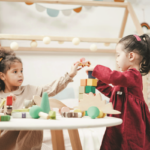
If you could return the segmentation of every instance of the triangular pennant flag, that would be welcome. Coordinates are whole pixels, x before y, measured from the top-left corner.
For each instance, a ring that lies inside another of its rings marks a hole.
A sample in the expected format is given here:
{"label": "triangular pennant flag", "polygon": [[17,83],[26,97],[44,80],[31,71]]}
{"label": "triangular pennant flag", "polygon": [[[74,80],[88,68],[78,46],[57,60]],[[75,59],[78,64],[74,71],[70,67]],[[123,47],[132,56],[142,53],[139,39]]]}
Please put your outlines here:
{"label": "triangular pennant flag", "polygon": [[34,3],[28,2],[24,2],[28,5],[32,5]]}
{"label": "triangular pennant flag", "polygon": [[77,13],[81,12],[82,8],[83,7],[78,7],[80,8],[72,9]]}
{"label": "triangular pennant flag", "polygon": [[59,10],[51,9],[47,8],[47,14],[52,17],[57,17],[59,13]]}
{"label": "triangular pennant flag", "polygon": [[84,6],[86,10],[87,9],[88,10],[92,8],[92,6]]}
{"label": "triangular pennant flag", "polygon": [[71,14],[72,10],[62,10],[62,12],[65,16],[69,16]]}
{"label": "triangular pennant flag", "polygon": [[45,10],[46,10],[46,8],[40,5],[36,4],[35,5],[35,6],[37,10],[37,11],[42,12]]}

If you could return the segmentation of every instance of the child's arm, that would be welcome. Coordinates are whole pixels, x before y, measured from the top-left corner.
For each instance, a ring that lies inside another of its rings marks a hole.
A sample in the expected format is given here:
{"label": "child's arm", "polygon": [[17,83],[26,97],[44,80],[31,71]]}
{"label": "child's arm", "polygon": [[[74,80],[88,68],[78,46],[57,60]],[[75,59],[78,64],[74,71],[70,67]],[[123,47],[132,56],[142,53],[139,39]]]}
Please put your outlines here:
{"label": "child's arm", "polygon": [[97,89],[98,90],[106,96],[110,98],[111,96],[112,90],[113,92],[113,87],[107,84],[106,84],[103,82],[99,80],[97,84],[96,90]]}
{"label": "child's arm", "polygon": [[68,84],[68,83],[73,82],[73,78],[77,73],[78,69],[79,71],[78,67],[79,63],[75,64],[77,65],[72,65],[71,70],[70,72],[65,74],[66,75],[59,78],[60,79],[55,80],[50,84],[47,85],[42,88],[42,93],[45,92],[47,92],[49,97],[54,96],[60,92],[64,89],[65,89]]}
{"label": "child's arm", "polygon": [[[105,83],[100,80],[98,80],[96,89],[98,90],[106,96],[110,98],[111,96],[112,90],[113,92],[113,87],[108,84]],[[93,66],[92,66],[86,69],[87,76],[88,75],[88,71],[93,71],[95,67]]]}
{"label": "child's arm", "polygon": [[122,72],[117,71],[113,71],[107,67],[101,65],[97,65],[94,69],[92,75],[103,82],[107,84],[111,84],[115,86],[118,85],[118,86],[127,87],[133,87],[137,85],[138,83],[138,76],[134,70],[132,69]]}

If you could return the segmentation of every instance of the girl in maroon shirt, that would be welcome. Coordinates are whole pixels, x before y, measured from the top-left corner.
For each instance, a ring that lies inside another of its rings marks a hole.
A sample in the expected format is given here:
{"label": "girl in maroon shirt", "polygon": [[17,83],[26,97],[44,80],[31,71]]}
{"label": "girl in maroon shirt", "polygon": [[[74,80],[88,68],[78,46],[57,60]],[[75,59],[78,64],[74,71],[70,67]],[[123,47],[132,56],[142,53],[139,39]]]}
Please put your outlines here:
{"label": "girl in maroon shirt", "polygon": [[[92,75],[98,79],[99,79],[97,87],[98,90],[105,95],[110,98],[110,102],[112,102],[114,109],[119,111],[122,113],[118,115],[111,115],[111,116],[123,119],[123,123],[120,125],[112,127],[108,127],[105,132],[100,150],[150,150],[150,113],[147,105],[145,102],[142,91],[143,90],[142,77],[143,76],[149,73],[150,69],[150,39],[148,35],[145,34],[141,36],[134,35],[130,35],[125,37],[120,40],[116,47],[117,57],[117,63],[122,72],[118,71],[113,71],[106,67],[101,65],[97,65],[93,70]],[[108,85],[112,84],[113,86]]]}

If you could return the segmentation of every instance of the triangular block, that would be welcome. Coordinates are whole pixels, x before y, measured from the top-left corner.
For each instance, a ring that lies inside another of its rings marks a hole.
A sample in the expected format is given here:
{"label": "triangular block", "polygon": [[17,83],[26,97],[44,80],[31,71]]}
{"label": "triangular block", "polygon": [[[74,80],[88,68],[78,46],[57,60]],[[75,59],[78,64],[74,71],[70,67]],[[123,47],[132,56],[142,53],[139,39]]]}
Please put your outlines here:
{"label": "triangular block", "polygon": [[42,96],[41,107],[43,111],[44,112],[48,114],[50,110],[50,107],[49,100],[47,92],[44,92]]}

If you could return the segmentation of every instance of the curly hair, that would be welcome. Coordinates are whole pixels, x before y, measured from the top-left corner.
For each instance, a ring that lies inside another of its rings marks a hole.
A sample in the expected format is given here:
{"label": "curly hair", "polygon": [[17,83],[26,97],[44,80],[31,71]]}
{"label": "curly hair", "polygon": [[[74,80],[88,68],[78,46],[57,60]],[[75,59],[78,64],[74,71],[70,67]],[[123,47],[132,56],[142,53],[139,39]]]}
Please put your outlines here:
{"label": "curly hair", "polygon": [[[0,47],[0,60],[1,58],[0,65],[0,72],[4,73],[5,75],[6,73],[9,69],[10,69],[12,64],[16,62],[18,62],[22,63],[21,59],[17,57],[16,56],[14,52],[15,51],[9,50],[5,50],[4,48]],[[0,91],[5,89],[5,85],[3,80],[0,79]]]}
{"label": "curly hair", "polygon": [[124,51],[128,53],[130,52],[134,52],[140,55],[142,59],[142,61],[140,63],[140,68],[139,70],[142,76],[143,76],[149,73],[150,69],[150,37],[146,34],[142,34],[144,35],[139,36],[141,40],[142,41],[138,41],[134,35],[129,35],[121,39],[118,44],[120,43],[124,45]]}

